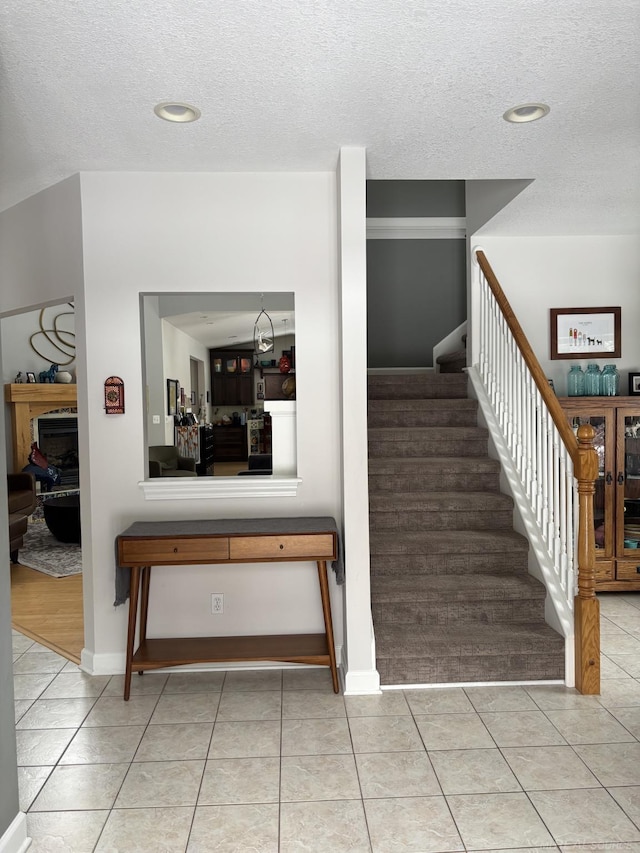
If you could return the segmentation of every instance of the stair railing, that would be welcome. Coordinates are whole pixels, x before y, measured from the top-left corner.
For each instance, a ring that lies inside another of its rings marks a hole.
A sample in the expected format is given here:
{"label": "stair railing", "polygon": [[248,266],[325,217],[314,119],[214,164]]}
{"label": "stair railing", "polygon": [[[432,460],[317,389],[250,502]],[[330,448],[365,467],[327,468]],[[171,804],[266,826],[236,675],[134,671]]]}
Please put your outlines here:
{"label": "stair railing", "polygon": [[478,359],[477,369],[524,490],[557,581],[573,614],[575,643],[575,685],[582,694],[600,693],[600,659],[599,604],[595,594],[595,546],[593,504],[598,468],[597,455],[593,447],[594,431],[591,425],[581,425],[575,435],[483,251],[478,249],[475,253],[479,269],[479,289],[473,296],[472,328],[473,350]]}

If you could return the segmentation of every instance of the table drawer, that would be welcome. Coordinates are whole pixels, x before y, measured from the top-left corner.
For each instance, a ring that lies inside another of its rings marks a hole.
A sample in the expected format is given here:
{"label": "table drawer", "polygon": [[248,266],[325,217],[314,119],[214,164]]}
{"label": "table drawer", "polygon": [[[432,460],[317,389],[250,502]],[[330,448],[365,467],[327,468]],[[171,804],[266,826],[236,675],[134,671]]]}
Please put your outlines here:
{"label": "table drawer", "polygon": [[633,580],[640,581],[640,554],[638,560],[625,562],[618,560],[616,566],[616,580]]}
{"label": "table drawer", "polygon": [[119,545],[119,555],[121,565],[148,565],[155,566],[163,564],[186,563],[204,563],[229,559],[229,541],[227,537],[214,538],[210,537],[178,538],[132,539],[121,539]]}
{"label": "table drawer", "polygon": [[334,548],[334,536],[330,533],[324,534],[310,534],[271,536],[235,537],[230,539],[229,548],[229,555],[231,560],[239,561],[255,559],[275,559],[280,557],[284,560],[288,558],[331,559],[335,557]]}
{"label": "table drawer", "polygon": [[612,560],[601,561],[596,559],[595,566],[595,572],[596,582],[614,581],[614,568]]}

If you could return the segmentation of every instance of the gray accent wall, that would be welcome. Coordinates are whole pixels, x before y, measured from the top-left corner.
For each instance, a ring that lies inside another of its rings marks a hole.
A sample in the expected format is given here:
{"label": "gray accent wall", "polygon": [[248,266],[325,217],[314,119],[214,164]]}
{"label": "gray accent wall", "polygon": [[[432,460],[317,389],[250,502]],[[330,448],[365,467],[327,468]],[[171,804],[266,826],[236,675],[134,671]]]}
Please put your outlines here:
{"label": "gray accent wall", "polygon": [[[367,241],[368,349],[368,368],[433,367],[433,346],[465,321],[467,314],[466,281],[466,244],[464,239],[371,239]],[[465,180],[368,180],[367,185],[367,218],[465,218]]]}
{"label": "gray accent wall", "polygon": [[367,218],[402,217],[465,217],[465,180],[368,180],[367,185]]}
{"label": "gray accent wall", "polygon": [[466,243],[464,239],[427,239],[423,240],[367,240],[368,335],[368,364],[369,368],[392,367],[429,367],[433,365],[432,347],[463,322],[467,315],[466,292]]}
{"label": "gray accent wall", "polygon": [[[0,571],[0,840],[18,814],[19,810],[15,726],[14,692],[13,685],[13,663],[11,621],[11,587],[9,565],[8,517],[6,475],[6,466],[4,455],[0,453],[0,481],[3,487],[2,512],[0,520],[0,553],[2,557],[2,571]],[[4,419],[0,419],[0,446],[4,446]]]}

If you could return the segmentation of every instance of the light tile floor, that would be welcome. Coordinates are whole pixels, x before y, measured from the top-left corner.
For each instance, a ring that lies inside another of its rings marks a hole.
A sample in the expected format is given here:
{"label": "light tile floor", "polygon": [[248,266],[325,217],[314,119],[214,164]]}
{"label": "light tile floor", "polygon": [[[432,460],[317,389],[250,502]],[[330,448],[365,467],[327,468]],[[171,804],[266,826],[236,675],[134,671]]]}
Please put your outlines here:
{"label": "light tile floor", "polygon": [[14,631],[16,720],[21,806],[26,812],[33,853],[115,851],[126,853],[422,853],[519,849],[589,853],[611,850],[640,853],[640,594],[601,596],[603,664],[602,696],[585,697],[559,686],[453,688],[386,692],[376,697],[334,697],[327,669],[134,675],[131,701],[122,701],[122,677],[89,677],[70,663]]}

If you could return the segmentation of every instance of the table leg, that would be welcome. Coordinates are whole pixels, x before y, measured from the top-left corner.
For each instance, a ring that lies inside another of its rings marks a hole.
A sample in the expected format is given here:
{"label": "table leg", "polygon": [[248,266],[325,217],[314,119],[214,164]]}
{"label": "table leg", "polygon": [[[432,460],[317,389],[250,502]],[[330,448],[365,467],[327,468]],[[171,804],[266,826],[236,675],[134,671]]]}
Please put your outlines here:
{"label": "table leg", "polygon": [[327,640],[334,693],[339,693],[339,685],[336,661],[333,630],[331,610],[326,561],[318,561],[317,564],[326,636]]}
{"label": "table leg", "polygon": [[[140,645],[146,642],[149,595],[151,570],[151,566],[144,566],[142,572],[142,587],[140,607],[140,620],[139,641]],[[145,674],[143,670],[138,671],[139,676]]]}
{"label": "table leg", "polygon": [[129,606],[128,633],[127,639],[124,696],[125,701],[129,701],[131,679],[137,617],[140,573],[139,567],[131,567]]}

